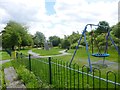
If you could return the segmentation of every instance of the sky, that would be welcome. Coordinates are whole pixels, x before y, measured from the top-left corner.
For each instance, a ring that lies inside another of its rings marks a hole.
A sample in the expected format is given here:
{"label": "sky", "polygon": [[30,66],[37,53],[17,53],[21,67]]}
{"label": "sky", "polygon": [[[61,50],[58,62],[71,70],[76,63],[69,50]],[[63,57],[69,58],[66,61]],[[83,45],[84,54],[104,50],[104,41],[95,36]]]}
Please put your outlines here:
{"label": "sky", "polygon": [[0,0],[0,31],[3,30],[7,23],[11,20],[24,24],[28,27],[28,32],[34,35],[36,31],[39,31],[43,33],[46,37],[47,38],[50,36],[56,35],[62,38],[65,36],[63,35],[68,35],[72,34],[73,30],[75,32],[79,31],[77,32],[81,33],[82,32],[86,24],[90,23],[97,24],[100,22],[98,21],[106,21],[111,25],[109,26],[115,25],[118,21],[118,4],[119,0]]}

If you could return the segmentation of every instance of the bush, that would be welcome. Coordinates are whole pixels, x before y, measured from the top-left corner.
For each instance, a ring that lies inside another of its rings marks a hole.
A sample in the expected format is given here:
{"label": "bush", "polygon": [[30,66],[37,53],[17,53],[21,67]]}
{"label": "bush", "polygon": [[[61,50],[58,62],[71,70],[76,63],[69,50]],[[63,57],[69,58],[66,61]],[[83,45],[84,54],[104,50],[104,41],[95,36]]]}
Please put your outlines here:
{"label": "bush", "polygon": [[[75,43],[71,45],[71,49],[76,49],[76,47],[78,44],[79,43]],[[81,45],[80,44],[78,48],[82,48],[86,46]]]}
{"label": "bush", "polygon": [[75,43],[71,45],[71,49],[75,49],[77,45],[77,43]]}
{"label": "bush", "polygon": [[66,39],[64,40],[63,40],[61,44],[61,48],[62,48],[66,49],[70,47],[70,42]]}
{"label": "bush", "polygon": [[6,87],[4,74],[3,68],[0,72],[1,76],[1,90],[6,90]]}
{"label": "bush", "polygon": [[18,74],[18,77],[23,80],[23,81],[25,84],[27,88],[40,88],[38,81],[36,78],[36,76],[31,72],[27,69],[26,70],[25,66],[20,65],[16,70]]}

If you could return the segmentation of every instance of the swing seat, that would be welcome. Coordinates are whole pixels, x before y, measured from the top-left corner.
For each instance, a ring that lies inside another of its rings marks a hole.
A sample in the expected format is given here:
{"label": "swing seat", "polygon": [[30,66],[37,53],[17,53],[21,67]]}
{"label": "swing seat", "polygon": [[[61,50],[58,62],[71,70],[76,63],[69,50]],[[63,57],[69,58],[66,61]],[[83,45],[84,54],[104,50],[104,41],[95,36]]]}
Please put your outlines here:
{"label": "swing seat", "polygon": [[92,54],[92,56],[97,57],[108,57],[110,55],[106,53],[101,54],[99,53],[95,53],[97,54]]}

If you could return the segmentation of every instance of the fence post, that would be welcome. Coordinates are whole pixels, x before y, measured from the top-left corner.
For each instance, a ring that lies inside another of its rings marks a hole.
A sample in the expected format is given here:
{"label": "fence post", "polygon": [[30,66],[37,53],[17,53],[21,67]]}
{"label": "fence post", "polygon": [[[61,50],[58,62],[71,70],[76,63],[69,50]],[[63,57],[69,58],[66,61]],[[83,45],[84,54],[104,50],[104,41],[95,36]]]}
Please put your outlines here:
{"label": "fence post", "polygon": [[18,52],[16,52],[16,59],[18,59]]}
{"label": "fence post", "polygon": [[31,55],[29,53],[29,69],[31,72]]}
{"label": "fence post", "polygon": [[21,59],[23,56],[23,54],[21,52],[20,55]]}
{"label": "fence post", "polygon": [[52,75],[51,62],[51,57],[48,58],[49,62],[49,84],[52,84]]}

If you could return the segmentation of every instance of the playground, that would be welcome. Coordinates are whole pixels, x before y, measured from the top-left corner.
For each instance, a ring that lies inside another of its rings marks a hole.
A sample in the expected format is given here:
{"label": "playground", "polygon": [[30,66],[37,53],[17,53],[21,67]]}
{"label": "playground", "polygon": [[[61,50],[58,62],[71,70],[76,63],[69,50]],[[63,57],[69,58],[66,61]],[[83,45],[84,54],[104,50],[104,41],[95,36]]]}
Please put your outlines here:
{"label": "playground", "polygon": [[[107,27],[100,25],[91,24],[87,24],[84,29],[81,36],[80,37],[78,41],[78,43],[75,49],[71,49],[66,52],[66,50],[65,49],[61,49],[57,47],[49,47],[48,43],[45,41],[44,45],[44,49],[40,48],[33,48],[26,50],[17,51],[13,52],[9,50],[4,50],[8,53],[2,52],[0,52],[0,54],[3,56],[1,57],[3,60],[14,58],[16,58],[16,54],[19,53],[25,54],[26,55],[30,54],[34,56],[39,56],[40,54],[40,57],[47,57],[51,56],[52,57],[63,58],[66,60],[64,61],[69,61],[69,67],[72,63],[72,62],[76,63],[81,66],[85,64],[85,65],[89,66],[90,70],[91,73],[92,71],[92,67],[101,68],[106,68],[114,64],[115,64],[114,67],[117,67],[117,55],[119,55],[120,53],[118,49],[118,48],[114,42],[114,41],[111,36],[110,33],[111,30]],[[93,32],[92,27],[101,27],[105,30],[106,30],[105,36],[104,38],[105,40],[104,49],[101,49],[100,51],[100,47],[97,45],[96,45],[97,47],[94,45],[98,43],[96,39],[95,40],[94,31]],[[88,44],[86,36],[87,28],[90,27],[92,33],[90,39],[91,37],[91,43],[89,46]],[[85,46],[81,48],[79,48],[79,44],[80,46],[81,44],[82,39],[84,39]],[[112,48],[108,47],[108,41],[110,38],[111,43],[113,46]],[[61,51],[65,53],[65,52],[68,54],[61,54]],[[116,69],[117,71],[117,68]]]}
{"label": "playground", "polygon": [[[50,80],[49,84],[52,84],[54,81],[53,85],[58,84],[57,82],[59,82],[60,81],[62,85],[58,86],[59,87],[64,87],[64,86],[61,79],[65,80],[63,83],[67,83],[67,88],[70,87],[78,87],[73,85],[72,84],[75,83],[76,83],[76,81],[75,77],[79,78],[78,77],[79,74],[85,73],[86,76],[87,74],[87,78],[92,75],[93,75],[91,79],[86,79],[85,77],[85,81],[88,82],[88,80],[92,80],[92,78],[94,78],[94,72],[96,75],[95,77],[99,78],[99,80],[101,80],[106,81],[98,87],[104,86],[105,83],[108,83],[108,80],[107,82],[108,76],[109,78],[109,83],[111,84],[110,87],[115,86],[120,84],[115,82],[118,82],[118,57],[120,54],[119,50],[117,46],[112,38],[110,34],[110,31],[108,27],[105,27],[101,25],[89,24],[87,24],[84,29],[80,37],[74,50],[67,47],[66,48],[54,47],[50,47],[46,41],[45,40],[44,47],[42,48],[32,48],[27,47],[27,49],[20,50],[16,50],[14,51],[6,49],[0,52],[1,56],[2,55],[0,63],[4,63],[3,64],[2,66],[5,68],[9,66],[9,67],[13,65],[14,68],[16,68],[16,71],[19,67],[19,64],[22,65],[28,69],[26,70],[32,71],[36,76],[37,77],[41,78],[39,74],[39,71],[42,77],[42,74],[44,78],[41,79],[44,79],[42,80],[54,77],[53,81]],[[98,47],[98,42],[94,35],[94,31],[92,29],[93,26],[97,27],[101,27],[107,30],[107,31],[103,32],[105,33],[103,38],[104,38],[105,43],[102,45],[102,49],[99,45]],[[92,27],[91,28],[91,33],[92,33],[88,39],[87,29],[88,26]],[[69,78],[71,82],[67,82],[69,83],[66,82],[66,80],[62,78],[66,77],[69,76],[68,80],[69,80]],[[74,79],[71,79],[71,71],[74,75]],[[107,78],[105,79],[108,74],[112,72],[114,72],[113,75],[107,76]],[[90,83],[89,86],[93,88],[94,86],[94,79],[93,81],[93,87]],[[48,76],[47,77],[47,73],[43,73],[48,71],[50,75]],[[84,46],[80,47],[82,41],[82,44],[84,41]],[[17,70],[20,75],[22,74],[21,71]],[[56,78],[59,80],[56,82],[57,81],[54,82],[55,77]],[[60,72],[56,69],[61,67]],[[51,73],[53,73],[55,74],[51,77]],[[111,48],[109,45],[110,41],[111,43]],[[86,67],[85,71],[83,71],[84,67]],[[99,72],[95,72],[96,68]],[[75,75],[75,73],[78,73],[79,72],[81,72],[77,75],[78,74]],[[80,81],[84,84],[86,82]],[[76,72],[76,68],[79,71],[77,72]],[[23,78],[27,76],[24,76],[23,74]],[[68,71],[70,72],[70,74],[67,72]],[[89,43],[88,40],[89,39],[90,39]],[[50,65],[49,67],[46,65]],[[41,68],[40,70],[37,68]],[[60,76],[61,78],[60,80],[59,78]],[[27,78],[26,80],[23,82],[26,82]],[[71,81],[72,80],[74,80],[74,82]],[[45,83],[49,83],[47,82],[45,81]],[[77,82],[79,85],[79,81]],[[65,73],[66,68],[67,70]],[[52,72],[49,71],[50,69]],[[71,85],[69,86],[68,83]],[[77,67],[78,65],[79,69]],[[46,69],[50,68],[49,69],[49,70]],[[73,70],[73,71],[70,70],[74,69]],[[109,86],[105,87],[108,88],[108,87]],[[52,69],[51,67],[52,64]],[[86,85],[85,88],[87,87]],[[49,63],[48,61],[49,59]],[[107,71],[107,75],[106,73]]]}

